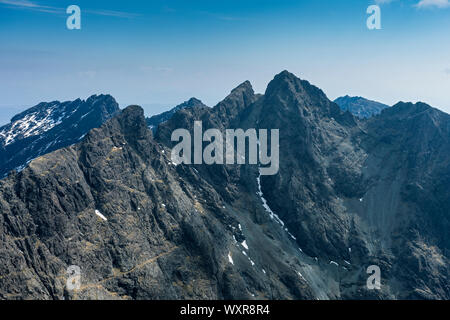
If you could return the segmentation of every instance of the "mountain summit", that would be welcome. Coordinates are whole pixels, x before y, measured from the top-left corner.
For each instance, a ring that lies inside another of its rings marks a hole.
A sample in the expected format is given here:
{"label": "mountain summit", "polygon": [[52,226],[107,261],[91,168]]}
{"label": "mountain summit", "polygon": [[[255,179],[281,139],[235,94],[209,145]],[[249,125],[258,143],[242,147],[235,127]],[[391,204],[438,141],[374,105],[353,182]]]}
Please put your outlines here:
{"label": "mountain summit", "polygon": [[193,98],[190,99],[175,107],[168,111],[162,113],[158,115],[153,116],[147,119],[147,123],[150,128],[154,132],[156,132],[158,125],[170,119],[177,111],[188,108],[199,107],[207,107],[207,106],[203,104],[200,100],[193,97]]}

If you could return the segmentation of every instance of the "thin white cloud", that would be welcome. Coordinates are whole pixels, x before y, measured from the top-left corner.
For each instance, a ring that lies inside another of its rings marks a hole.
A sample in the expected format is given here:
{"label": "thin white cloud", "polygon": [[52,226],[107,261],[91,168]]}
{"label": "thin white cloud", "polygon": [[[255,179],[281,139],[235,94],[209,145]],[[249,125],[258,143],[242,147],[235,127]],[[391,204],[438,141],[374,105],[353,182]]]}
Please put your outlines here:
{"label": "thin white cloud", "polygon": [[3,4],[14,6],[24,7],[31,8],[40,7],[40,6],[29,1],[25,0],[0,0],[0,3]]}
{"label": "thin white cloud", "polygon": [[416,7],[419,8],[450,8],[450,1],[448,0],[420,0],[420,2],[416,4]]}
{"label": "thin white cloud", "polygon": [[78,76],[82,78],[87,78],[91,79],[96,77],[97,73],[96,71],[92,70],[87,70],[85,71],[80,71],[78,72]]}
{"label": "thin white cloud", "polygon": [[[55,7],[42,5],[28,0],[0,0],[0,5],[4,5],[10,8],[15,9],[21,9],[42,12],[56,14],[66,14],[66,8]],[[132,13],[118,11],[104,10],[92,10],[88,9],[84,10],[81,11],[90,14],[105,16],[124,18],[134,18],[140,15]]]}
{"label": "thin white cloud", "polygon": [[170,73],[174,71],[175,70],[171,67],[161,67],[145,66],[141,66],[139,69],[144,72],[165,73]]}
{"label": "thin white cloud", "polygon": [[214,18],[219,20],[228,21],[239,21],[248,20],[245,18],[239,17],[226,15],[218,14],[207,11],[198,11],[199,14],[206,15]]}
{"label": "thin white cloud", "polygon": [[124,12],[119,11],[103,10],[84,10],[84,12],[91,14],[97,15],[114,17],[123,18],[130,18],[128,19],[139,17],[137,16],[141,16],[139,14]]}
{"label": "thin white cloud", "polygon": [[[450,8],[450,0],[418,0],[420,1],[413,5],[415,7],[420,9],[433,8],[442,8],[440,9],[446,8]],[[374,0],[375,3],[379,5],[389,4],[390,3],[396,2],[399,0]]]}
{"label": "thin white cloud", "polygon": [[61,8],[54,7],[41,5],[31,1],[25,0],[0,0],[0,4],[1,4],[13,9],[22,9],[34,11],[58,14],[64,13],[65,10]]}
{"label": "thin white cloud", "polygon": [[384,4],[389,3],[397,0],[375,0],[375,3],[378,4]]}

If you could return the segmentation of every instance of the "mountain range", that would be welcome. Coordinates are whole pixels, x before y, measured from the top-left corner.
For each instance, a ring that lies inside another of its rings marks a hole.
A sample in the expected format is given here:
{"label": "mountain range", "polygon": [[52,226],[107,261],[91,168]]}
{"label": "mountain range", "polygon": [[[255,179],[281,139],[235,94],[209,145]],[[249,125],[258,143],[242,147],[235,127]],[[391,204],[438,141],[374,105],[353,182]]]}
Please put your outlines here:
{"label": "mountain range", "polygon": [[[129,106],[120,112],[110,103],[109,119],[97,124],[79,141],[34,159],[20,172],[14,171],[0,182],[0,241],[3,253],[0,257],[0,298],[5,299],[450,299],[449,271],[450,225],[450,116],[423,103],[399,103],[383,110],[377,117],[361,119],[328,99],[322,90],[284,70],[269,83],[264,94],[255,94],[250,82],[246,81],[233,90],[225,99],[212,108],[196,102],[154,122],[148,120],[139,106]],[[222,131],[233,128],[280,129],[280,167],[277,175],[261,176],[258,165],[175,165],[171,160],[171,132],[182,127],[193,132],[194,121],[202,121],[204,129],[216,128]],[[81,287],[74,291],[67,288],[67,268],[73,264],[81,268]],[[381,290],[367,288],[367,267],[376,265],[381,269]],[[28,134],[21,131],[18,135],[4,134],[8,142]]]}
{"label": "mountain range", "polygon": [[[82,139],[89,130],[98,127],[111,117],[117,114],[120,110],[114,98],[109,95],[90,96],[85,102],[80,99],[74,101],[58,102],[43,102],[13,117],[10,123],[0,128],[0,178],[4,177],[12,170],[21,171],[34,159],[42,155],[75,143]],[[358,117],[367,118],[377,114],[388,106],[360,97],[353,97],[345,96],[335,100],[342,110],[349,111]],[[163,113],[146,118],[148,126],[155,135],[159,125],[167,121],[179,110],[196,107],[207,107],[198,99],[193,97],[179,105]]]}

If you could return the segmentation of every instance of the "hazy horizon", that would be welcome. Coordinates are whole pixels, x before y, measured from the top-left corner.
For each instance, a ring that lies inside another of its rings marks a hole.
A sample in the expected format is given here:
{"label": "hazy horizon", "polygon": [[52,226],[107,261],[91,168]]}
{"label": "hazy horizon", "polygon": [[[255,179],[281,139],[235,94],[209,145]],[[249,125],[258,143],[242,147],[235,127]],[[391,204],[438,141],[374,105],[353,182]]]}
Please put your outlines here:
{"label": "hazy horizon", "polygon": [[[117,100],[120,108],[123,109],[131,105],[140,105],[144,110],[146,118],[169,110],[193,97],[194,97],[200,100],[206,105],[210,107],[214,107],[218,103],[223,100],[230,91],[239,85],[242,81],[232,88],[221,98],[216,101],[208,103],[208,101],[204,100],[200,97],[195,95],[188,96],[180,101],[171,103],[157,102],[140,103],[136,102],[125,103]],[[45,101],[39,101],[31,105],[13,106],[4,106],[0,105],[1,114],[0,117],[0,127],[10,122],[11,118],[17,114],[30,108],[42,102],[61,101],[59,102],[72,101],[78,99],[86,100],[88,98],[93,95],[109,94],[115,98],[113,94],[105,92],[97,92],[84,97],[76,97],[65,100],[53,99]],[[383,101],[376,100],[366,96],[363,96],[363,98],[392,106],[399,102],[423,102],[429,104],[428,102],[419,100],[415,101],[410,101],[398,100],[393,103],[387,103]],[[319,87],[327,96],[333,102],[336,98],[348,95],[352,97],[361,97],[361,95],[351,95],[344,93],[335,97],[329,97],[324,89]],[[450,112],[439,107],[431,105],[433,107],[438,109],[450,115]],[[255,90],[255,93],[263,94],[265,90],[259,91]],[[306,78],[301,80],[307,80]]]}

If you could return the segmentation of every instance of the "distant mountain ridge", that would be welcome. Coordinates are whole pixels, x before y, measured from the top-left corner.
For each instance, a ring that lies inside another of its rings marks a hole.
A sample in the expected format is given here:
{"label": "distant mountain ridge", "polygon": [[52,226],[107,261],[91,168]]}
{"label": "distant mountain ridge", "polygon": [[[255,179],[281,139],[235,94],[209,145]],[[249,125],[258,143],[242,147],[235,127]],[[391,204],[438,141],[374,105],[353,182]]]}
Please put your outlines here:
{"label": "distant mountain ridge", "polygon": [[157,115],[152,116],[146,119],[148,127],[155,133],[156,129],[157,129],[158,125],[170,119],[177,111],[188,108],[199,107],[207,107],[207,106],[203,104],[200,100],[194,97],[190,99],[175,107],[170,110]]}
{"label": "distant mountain ridge", "polygon": [[375,115],[380,114],[382,110],[390,107],[388,105],[374,101],[366,99],[362,97],[353,97],[346,95],[347,96],[340,97],[333,101],[344,111],[348,111],[359,118],[369,118]]}
{"label": "distant mountain ridge", "polygon": [[93,95],[85,101],[80,99],[64,102],[55,101],[51,102],[43,102],[16,115],[12,118],[10,123],[0,127],[0,178],[4,177],[11,170],[21,170],[32,160],[42,155],[67,146],[77,142],[90,130],[101,125],[120,111],[118,104],[111,95]]}

